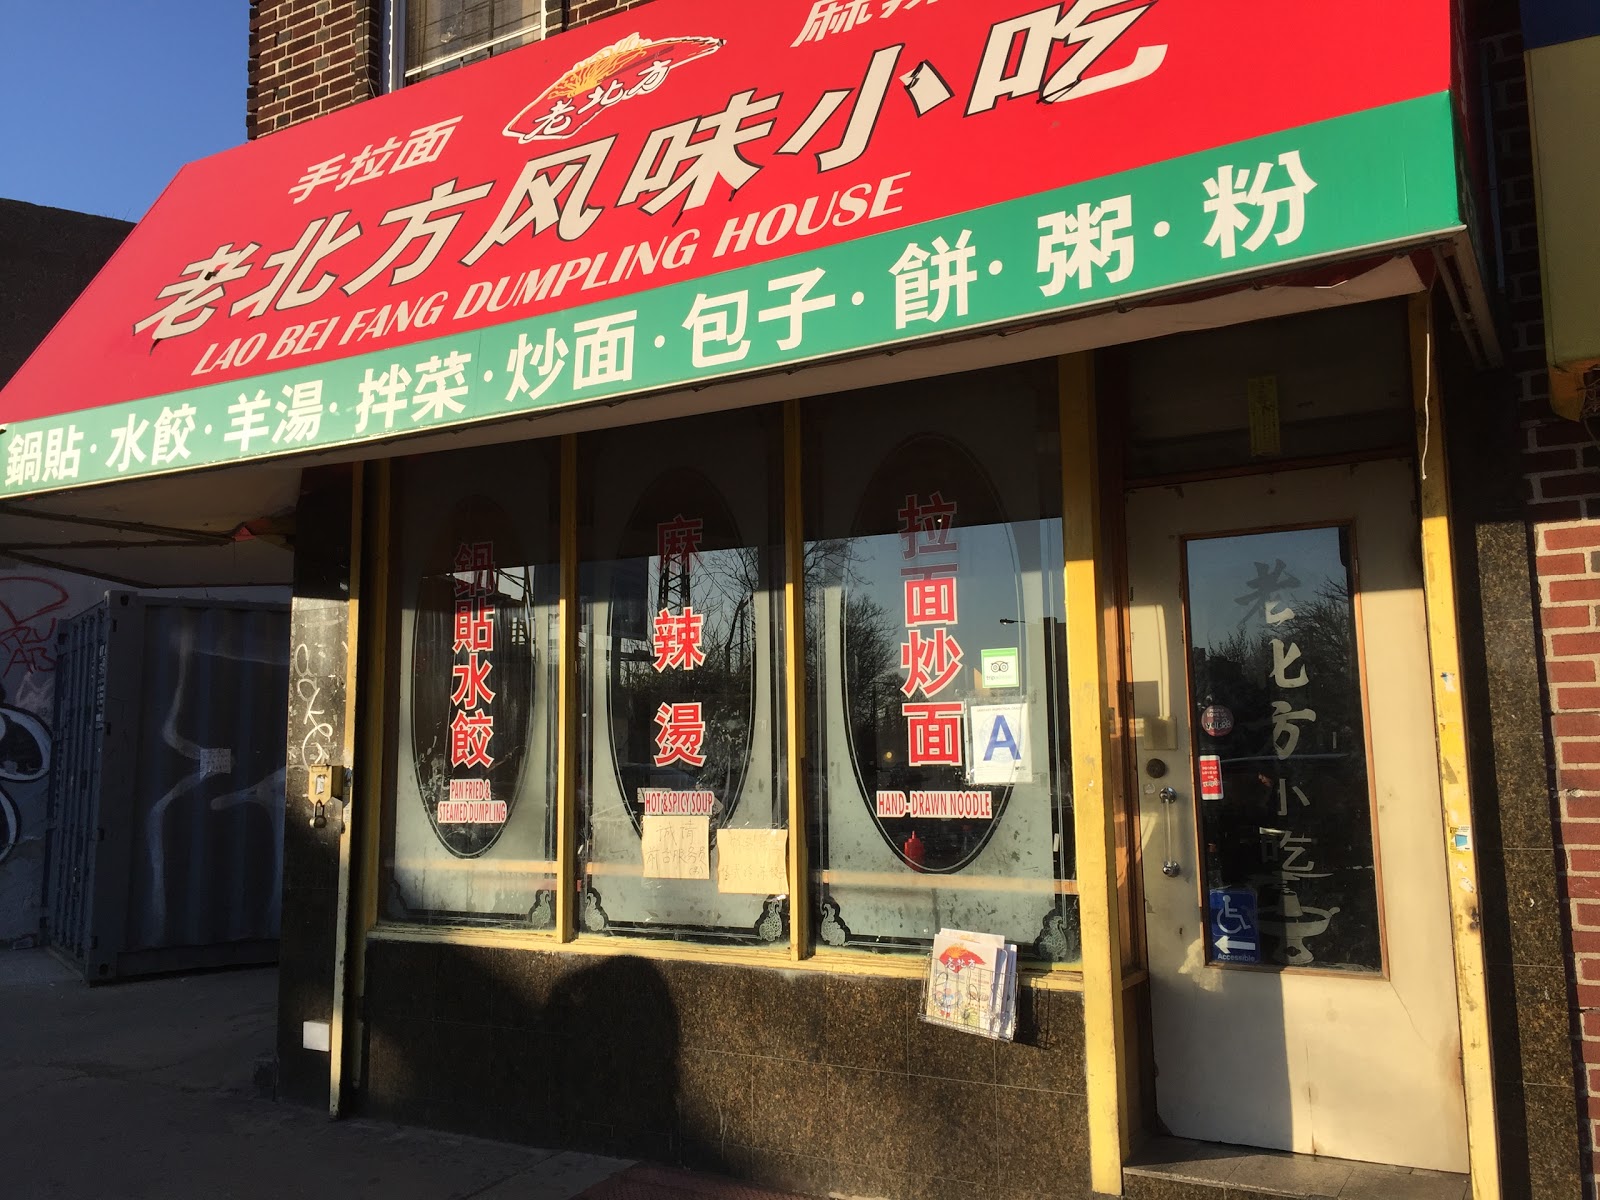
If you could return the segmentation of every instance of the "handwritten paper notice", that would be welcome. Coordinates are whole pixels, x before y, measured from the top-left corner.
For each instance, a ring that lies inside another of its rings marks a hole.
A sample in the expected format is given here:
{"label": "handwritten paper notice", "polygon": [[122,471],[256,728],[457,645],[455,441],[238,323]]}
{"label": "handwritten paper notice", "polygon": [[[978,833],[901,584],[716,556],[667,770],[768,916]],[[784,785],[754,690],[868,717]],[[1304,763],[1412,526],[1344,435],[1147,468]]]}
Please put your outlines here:
{"label": "handwritten paper notice", "polygon": [[718,832],[718,892],[768,896],[788,894],[787,847],[787,829],[724,829]]}
{"label": "handwritten paper notice", "polygon": [[642,875],[646,878],[673,879],[709,879],[709,816],[647,815],[642,818]]}

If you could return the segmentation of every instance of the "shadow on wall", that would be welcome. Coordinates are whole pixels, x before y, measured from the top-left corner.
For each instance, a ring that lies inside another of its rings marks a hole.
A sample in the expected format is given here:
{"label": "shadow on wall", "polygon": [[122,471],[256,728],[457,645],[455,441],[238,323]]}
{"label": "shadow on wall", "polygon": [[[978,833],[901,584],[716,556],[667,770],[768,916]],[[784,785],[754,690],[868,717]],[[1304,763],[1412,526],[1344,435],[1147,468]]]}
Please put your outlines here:
{"label": "shadow on wall", "polygon": [[[474,948],[399,943],[386,945],[375,959],[368,993],[381,1005],[368,1031],[366,1109],[375,1115],[465,1133],[543,1146],[676,1160],[681,1128],[678,1108],[680,1033],[677,1005],[656,962],[630,957],[594,959],[579,967],[561,957]],[[286,948],[285,974],[293,972],[292,949]]]}
{"label": "shadow on wall", "polygon": [[[547,1010],[548,1024],[561,1051],[558,1077],[580,1124],[573,1132],[578,1142],[614,1151],[634,1139],[659,1147],[655,1156],[666,1157],[673,1151],[679,1130],[678,1094],[679,1020],[672,996],[656,964],[643,958],[621,957],[599,961],[566,975],[551,995]],[[612,1031],[611,1036],[599,1040],[592,1035],[597,1027]]]}
{"label": "shadow on wall", "polygon": [[[362,1108],[370,1116],[555,1149],[575,1149],[715,1172],[790,1192],[891,1197],[989,1193],[1000,1178],[1007,1194],[1086,1200],[1090,1193],[1081,1001],[1073,991],[1021,990],[1016,1042],[999,1043],[918,1020],[920,986],[915,978],[860,977],[697,962],[383,939],[369,943],[363,1005],[369,1021]],[[301,969],[287,940],[284,976]]]}

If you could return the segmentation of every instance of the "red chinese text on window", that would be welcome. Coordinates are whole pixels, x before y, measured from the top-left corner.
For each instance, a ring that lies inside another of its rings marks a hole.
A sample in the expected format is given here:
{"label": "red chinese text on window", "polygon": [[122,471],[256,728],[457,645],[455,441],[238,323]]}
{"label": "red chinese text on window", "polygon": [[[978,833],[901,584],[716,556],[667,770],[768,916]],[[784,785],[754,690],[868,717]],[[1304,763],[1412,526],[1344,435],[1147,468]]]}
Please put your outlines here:
{"label": "red chinese text on window", "polygon": [[494,546],[491,542],[461,543],[454,560],[455,590],[456,597],[491,595],[495,589]]}
{"label": "red chinese text on window", "polygon": [[477,709],[494,700],[495,696],[487,681],[493,666],[492,662],[475,651],[468,653],[467,662],[455,664],[452,669],[454,688],[451,704],[462,709]]}
{"label": "red chinese text on window", "polygon": [[707,758],[702,752],[705,730],[701,702],[696,701],[679,703],[662,703],[653,718],[658,726],[654,764],[658,767],[664,767],[679,761],[697,769],[705,764]]}
{"label": "red chinese text on window", "polygon": [[494,715],[486,709],[496,696],[489,683],[495,646],[495,606],[487,601],[496,592],[496,573],[493,542],[461,543],[453,562],[456,605],[453,645],[450,744],[451,767],[493,767],[489,746],[494,734]]}
{"label": "red chinese text on window", "polygon": [[470,598],[457,601],[455,631],[452,652],[492,652],[494,648],[494,607]]}
{"label": "red chinese text on window", "polygon": [[946,628],[938,627],[926,636],[920,628],[910,628],[907,632],[908,640],[901,646],[901,667],[908,672],[902,690],[907,697],[913,696],[919,688],[930,698],[942,691],[959,676],[962,664],[962,652],[959,644]]}
{"label": "red chinese text on window", "polygon": [[909,745],[909,766],[962,765],[962,725],[963,703],[957,702],[915,703],[902,705],[902,713],[908,721]]}
{"label": "red chinese text on window", "polygon": [[[900,666],[907,673],[901,689],[908,699],[920,692],[930,701],[958,679],[962,670],[963,650],[950,628],[959,621],[958,563],[929,561],[927,556],[950,556],[959,550],[952,535],[958,507],[935,490],[925,498],[908,494],[898,514],[903,559],[917,560],[917,565],[902,568],[906,640],[902,644]],[[954,702],[953,733],[948,728],[950,701],[943,704],[903,705],[910,743],[910,765],[962,765],[960,725],[961,703]]]}
{"label": "red chinese text on window", "polygon": [[931,567],[902,569],[906,623],[907,627],[935,624],[955,624],[958,620],[958,602],[956,568],[954,564]]}
{"label": "red chinese text on window", "polygon": [[453,767],[492,767],[494,761],[487,751],[489,742],[493,735],[493,717],[477,711],[471,713],[457,710],[450,728],[450,754]]}
{"label": "red chinese text on window", "polygon": [[955,553],[959,544],[950,538],[958,508],[954,501],[946,502],[939,491],[934,490],[925,501],[915,495],[908,495],[899,514],[903,558],[912,559],[923,555]]}
{"label": "red chinese text on window", "polygon": [[701,647],[704,616],[687,606],[677,613],[663,607],[654,619],[652,635],[652,649],[655,656],[653,666],[657,673],[668,669],[691,670],[705,662],[705,655]]}
{"label": "red chinese text on window", "polygon": [[671,520],[659,523],[657,527],[658,552],[663,573],[674,571],[688,574],[693,559],[697,556],[702,539],[703,521],[698,518],[686,518],[679,514]]}

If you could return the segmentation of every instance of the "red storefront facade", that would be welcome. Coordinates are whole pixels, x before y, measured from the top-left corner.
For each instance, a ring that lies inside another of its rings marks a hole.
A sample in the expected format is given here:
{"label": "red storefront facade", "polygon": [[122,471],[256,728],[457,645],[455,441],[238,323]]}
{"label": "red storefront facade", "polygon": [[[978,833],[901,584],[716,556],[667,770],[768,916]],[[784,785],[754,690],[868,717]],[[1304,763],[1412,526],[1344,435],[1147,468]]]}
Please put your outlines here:
{"label": "red storefront facade", "polygon": [[[125,489],[299,474],[280,1078],[285,1095],[473,1132],[687,1162],[807,1191],[911,1196],[931,1182],[1056,1194],[1209,1195],[1248,1186],[1173,1163],[1184,1146],[1228,1144],[1318,1157],[1346,1188],[1374,1170],[1446,1172],[1478,1195],[1558,1195],[1577,1175],[1569,1005],[1546,984],[1573,969],[1554,871],[1535,872],[1542,785],[1516,790],[1540,723],[1497,706],[1496,688],[1540,684],[1488,631],[1518,628],[1491,488],[1516,465],[1483,449],[1495,422],[1500,320],[1474,216],[1463,18],[1445,3],[1287,16],[1252,3],[782,4],[780,13],[660,0],[622,12],[526,7],[481,61],[358,105],[350,101],[441,65],[404,47],[427,28],[386,5],[259,4],[253,19],[251,145],[188,168],[5,395],[8,500],[40,506]],[[984,929],[1019,947],[1023,968],[1016,1038],[995,1042],[924,1023],[927,949],[941,929]],[[1354,73],[1329,47],[1348,28],[1385,29]]]}

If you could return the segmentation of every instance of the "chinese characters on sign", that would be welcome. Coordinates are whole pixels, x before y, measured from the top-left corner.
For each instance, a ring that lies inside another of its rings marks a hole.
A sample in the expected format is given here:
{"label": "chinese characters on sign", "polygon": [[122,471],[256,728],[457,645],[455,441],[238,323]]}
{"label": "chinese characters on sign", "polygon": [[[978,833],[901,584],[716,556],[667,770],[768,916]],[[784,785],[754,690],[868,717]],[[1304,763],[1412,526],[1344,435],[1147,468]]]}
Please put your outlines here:
{"label": "chinese characters on sign", "polygon": [[1271,189],[1267,185],[1276,170],[1273,163],[1261,162],[1252,176],[1250,170],[1226,165],[1220,168],[1215,178],[1204,181],[1208,197],[1204,210],[1212,216],[1212,224],[1204,244],[1217,247],[1223,259],[1235,259],[1239,246],[1236,235],[1250,230],[1241,246],[1252,253],[1260,249],[1270,235],[1281,247],[1297,241],[1305,229],[1305,198],[1318,186],[1304,169],[1299,151],[1287,151],[1277,158],[1289,182]]}
{"label": "chinese characters on sign", "polygon": [[[657,525],[656,546],[659,571],[658,597],[662,602],[651,623],[651,648],[654,672],[692,671],[706,662],[702,641],[705,618],[688,603],[694,566],[698,558],[705,522],[680,515]],[[662,701],[653,716],[657,729],[653,764],[659,768],[680,764],[697,771],[707,764],[704,748],[706,725],[701,700]],[[646,815],[709,814],[715,810],[715,793],[706,789],[680,790],[648,788],[640,790],[641,807]]]}
{"label": "chinese characters on sign", "polygon": [[[442,424],[494,419],[507,405],[564,404],[684,385],[1015,321],[1296,262],[1430,242],[1460,226],[1448,64],[1451,26],[1438,5],[1273,6],[1250,0],[1222,39],[1208,5],[1161,0],[775,0],[765,5],[658,0],[646,11],[630,11],[192,165],[180,175],[63,322],[7,385],[4,491],[10,495],[414,433]],[[1364,50],[1363,69],[1298,51],[1369,26],[1387,33]],[[1259,62],[1294,62],[1275,104],[1262,107]],[[367,368],[382,387],[359,414],[353,383]]]}
{"label": "chinese characters on sign", "polygon": [[[906,675],[899,688],[905,699],[899,706],[907,730],[908,767],[963,767],[965,703],[958,699],[938,699],[962,675],[964,652],[953,631],[959,620],[959,541],[954,535],[957,503],[936,490],[925,497],[910,493],[899,511],[898,537],[902,564],[899,569],[905,639],[899,649],[900,668]],[[912,789],[879,789],[874,800],[876,816],[889,819],[990,820],[994,816],[992,792],[985,790]]]}
{"label": "chinese characters on sign", "polygon": [[[1320,147],[1305,133],[1290,148],[1276,138],[1237,152],[1215,151],[1148,169],[1165,182],[1144,187],[1125,176],[1120,188],[1086,185],[906,232],[871,235],[849,246],[730,271],[719,277],[658,287],[624,307],[595,304],[407,347],[370,352],[310,370],[280,369],[241,386],[220,384],[50,421],[17,423],[5,436],[4,490],[14,494],[387,437],[527,409],[630,394],[790,364],[919,335],[976,327],[1269,261],[1294,259],[1325,245],[1324,224],[1345,218],[1328,187],[1330,156],[1346,177],[1355,165],[1351,146]],[[614,264],[606,252],[473,284],[454,306],[455,314],[506,310],[657,271],[688,270],[699,258],[789,235],[807,222],[898,211],[901,183],[858,189],[848,211],[840,191],[825,210],[817,197],[733,221],[715,249],[690,226],[659,242],[626,247]],[[300,354],[339,347],[349,354],[377,341],[449,323],[454,295],[442,291],[289,327],[274,341],[265,332],[206,347],[197,373],[285,368]],[[184,282],[160,290],[168,304],[141,323],[167,337],[192,330],[231,303],[225,292],[249,271],[259,246],[236,240],[188,266]],[[394,221],[406,227],[391,254],[368,268],[398,274],[443,251],[464,210],[466,192],[447,190]],[[306,238],[299,268],[284,259],[273,268],[280,281],[250,288],[249,314],[338,284],[332,273],[305,265],[349,230],[331,221]],[[938,656],[937,632],[932,626],[920,634],[918,654]],[[930,754],[947,745],[936,724],[928,724]],[[520,201],[517,210],[531,221],[540,208]]]}
{"label": "chinese characters on sign", "polygon": [[454,130],[463,118],[459,115],[412,131],[404,144],[392,136],[379,145],[369,144],[361,151],[352,155],[340,154],[309,167],[289,192],[296,204],[303,202],[319,187],[331,183],[335,191],[373,180],[387,173],[393,173],[436,162],[447,145]]}
{"label": "chinese characters on sign", "polygon": [[35,429],[13,435],[7,446],[5,484],[8,488],[78,479],[81,460],[83,435],[74,422],[44,430]]}
{"label": "chinese characters on sign", "polygon": [[933,238],[931,252],[913,241],[889,270],[895,281],[895,329],[903,329],[918,319],[939,325],[953,304],[956,317],[966,317],[969,312],[969,286],[979,278],[971,263],[978,250],[970,244],[971,230],[963,230],[954,245],[942,236]]}
{"label": "chinese characters on sign", "polygon": [[[494,798],[488,772],[496,762],[491,750],[495,724],[493,704],[496,694],[490,682],[495,652],[495,598],[498,588],[493,542],[464,542],[459,546],[454,563],[455,618],[452,651],[449,740],[449,762],[452,769],[448,798],[439,801],[436,821],[442,824],[500,824],[506,820],[507,804]],[[465,776],[456,773],[479,767],[483,773]]]}
{"label": "chinese characters on sign", "polygon": [[[463,419],[474,382],[472,352],[450,349],[419,360],[367,363],[345,410],[349,424],[326,437],[324,427],[339,410],[338,401],[325,399],[325,380],[300,378],[277,387],[277,398],[261,387],[234,395],[217,450],[236,456],[403,431],[403,414],[416,426]],[[636,377],[638,310],[630,310],[537,330],[518,329],[506,360],[505,403],[540,402],[565,378],[569,395],[632,384]],[[1134,271],[1133,198],[1124,196],[1040,216],[1036,269],[1046,298],[1126,281]],[[1266,188],[1272,164],[1261,164],[1249,189],[1228,191],[1217,181],[1236,178],[1231,165],[1205,181],[1214,222],[1206,241],[1224,258],[1258,250],[1268,239],[1289,246],[1305,231],[1304,195],[1314,187],[1294,151],[1279,156],[1293,177],[1289,186]],[[894,331],[970,317],[978,249],[969,228],[950,238],[942,234],[906,245],[890,268]],[[147,418],[133,412],[108,433],[107,476],[189,464],[198,410],[190,403],[162,405]],[[680,326],[691,334],[687,367],[690,373],[732,367],[751,359],[750,302],[748,289],[714,296],[699,290]],[[79,479],[84,432],[71,423],[18,435],[8,444],[5,480],[8,487]],[[777,324],[766,354],[804,350],[808,316],[835,308],[839,295],[822,290],[825,268],[769,279],[765,289],[784,300],[756,311],[757,324]],[[176,329],[211,312],[239,257],[225,246],[216,257],[189,265],[204,290],[169,288],[164,293],[182,294],[158,319]],[[355,314],[340,343],[398,323],[432,323],[441,306]],[[265,346],[264,335],[222,352],[229,363],[252,361]],[[304,345],[322,345],[336,329],[331,323],[319,330],[290,329]],[[434,254],[446,230],[424,228]],[[201,366],[216,355],[212,345]]]}
{"label": "chinese characters on sign", "polygon": [[641,827],[641,875],[648,879],[677,879],[702,880],[710,878],[709,859],[710,842],[709,819],[706,815],[645,815]]}
{"label": "chinese characters on sign", "polygon": [[902,567],[906,638],[900,649],[900,663],[907,676],[901,690],[910,701],[921,691],[925,702],[901,705],[908,724],[911,766],[943,765],[960,766],[963,760],[962,702],[933,700],[961,674],[963,650],[949,629],[958,622],[958,562],[951,558],[960,548],[952,535],[957,506],[935,490],[925,501],[915,495],[908,495],[900,515],[901,557],[915,565]]}
{"label": "chinese characters on sign", "polygon": [[[508,185],[493,175],[471,183],[429,175],[404,199],[385,192],[386,209],[358,217],[351,207],[314,215],[291,244],[274,246],[235,237],[188,261],[177,279],[153,291],[161,305],[137,318],[133,329],[158,341],[195,334],[220,311],[254,320],[357,294],[375,283],[400,286],[449,264],[448,246],[469,269],[517,237],[555,234],[568,243],[588,233],[604,213],[602,178],[615,179],[613,210],[637,209],[650,216],[670,212],[675,222],[811,149],[819,176],[861,160],[884,118],[897,74],[919,118],[954,96],[931,62],[901,64],[904,43],[875,49],[854,86],[822,90],[807,110],[779,114],[789,92],[749,89],[727,95],[720,110],[658,125],[634,147],[615,133],[528,159]],[[1130,64],[1085,78],[1085,72],[1131,30],[1152,4],[1106,14],[1107,0],[1079,0],[1064,12],[1044,9],[981,29],[986,40],[964,118],[990,113],[1000,102],[1035,97],[1049,102],[1076,99],[1147,78],[1165,59],[1165,44],[1140,46]],[[603,112],[659,89],[671,71],[723,48],[723,39],[691,36],[652,41],[633,34],[577,64],[508,123],[503,133],[519,142],[566,142]],[[438,162],[466,117],[459,114],[309,164],[286,192],[293,206],[323,197],[331,207],[347,201],[348,189]],[[975,279],[969,229],[956,242],[936,237],[930,250],[912,243],[897,266],[897,329],[920,317],[936,323],[953,298],[958,315],[966,316],[966,286]],[[851,210],[838,192],[821,221],[796,221],[792,205],[725,221],[713,258],[749,246],[751,227],[760,245],[845,227],[867,215],[876,220],[892,213],[885,194],[905,173],[845,190]],[[1313,183],[1286,157],[1292,183],[1269,188],[1270,163],[1251,173],[1227,166],[1210,182],[1229,258],[1247,206],[1266,207],[1273,215],[1286,197],[1299,201]],[[825,39],[937,0],[824,0],[814,5],[794,46]],[[554,287],[549,276],[517,289],[526,297],[557,295],[583,275],[585,289],[619,282],[659,260],[664,239],[623,249],[608,280],[599,265],[613,250],[565,264]],[[343,319],[335,315],[294,330],[288,354],[322,350]],[[193,373],[246,364],[214,343]],[[454,320],[476,315],[475,284],[461,296]],[[337,346],[359,335],[356,314],[346,314]],[[1064,47],[1066,59],[1046,77],[1052,51]],[[848,102],[848,112],[833,144],[828,133]],[[933,271],[935,306],[926,309],[928,272]],[[794,129],[777,147],[769,143],[780,126]],[[1268,234],[1263,228],[1245,244],[1254,250]],[[1294,215],[1279,242],[1298,235]],[[1011,50],[1020,37],[1024,49],[1014,65]]]}
{"label": "chinese characters on sign", "polygon": [[[1301,587],[1301,582],[1280,558],[1270,563],[1256,562],[1254,576],[1245,583],[1246,592],[1234,601],[1258,616],[1268,629],[1270,651],[1271,745],[1282,767],[1275,780],[1279,818],[1290,818],[1288,793],[1291,789],[1300,806],[1309,807],[1311,802],[1300,787],[1289,782],[1290,763],[1299,747],[1303,727],[1317,720],[1317,713],[1310,705],[1306,690],[1310,682],[1299,645],[1282,635],[1291,631],[1297,614],[1283,599],[1285,593]],[[1267,909],[1260,912],[1261,927],[1281,931],[1283,961],[1299,966],[1313,961],[1314,955],[1305,940],[1325,928],[1339,909],[1313,910],[1300,903],[1294,885],[1306,879],[1326,878],[1328,871],[1318,871],[1313,856],[1316,839],[1294,831],[1291,820],[1283,822],[1291,827],[1275,831],[1278,856],[1277,910]]]}

